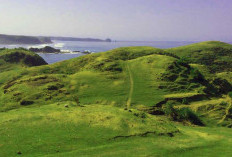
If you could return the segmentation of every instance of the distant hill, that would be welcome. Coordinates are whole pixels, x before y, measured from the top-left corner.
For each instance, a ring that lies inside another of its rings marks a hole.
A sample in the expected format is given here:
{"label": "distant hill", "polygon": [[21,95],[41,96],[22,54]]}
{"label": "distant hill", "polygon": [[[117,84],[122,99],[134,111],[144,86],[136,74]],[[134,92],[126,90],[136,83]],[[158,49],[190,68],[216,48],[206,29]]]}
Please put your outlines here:
{"label": "distant hill", "polygon": [[112,40],[108,38],[109,39],[101,40],[103,39],[89,38],[81,38],[67,37],[51,37],[52,40],[56,40],[67,41],[79,41],[94,42],[111,42]]}
{"label": "distant hill", "polygon": [[0,44],[6,44],[10,45],[15,44],[43,44],[52,43],[51,39],[48,37],[39,37],[29,36],[13,35],[8,35],[0,34]]}

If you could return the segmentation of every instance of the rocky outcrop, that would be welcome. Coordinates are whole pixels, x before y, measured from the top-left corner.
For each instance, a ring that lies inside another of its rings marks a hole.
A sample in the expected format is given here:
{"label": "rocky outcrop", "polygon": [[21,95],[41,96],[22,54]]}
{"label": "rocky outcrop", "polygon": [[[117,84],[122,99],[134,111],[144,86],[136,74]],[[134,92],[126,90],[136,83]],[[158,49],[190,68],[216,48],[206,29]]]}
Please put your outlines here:
{"label": "rocky outcrop", "polygon": [[56,49],[52,47],[48,46],[47,46],[43,48],[29,48],[29,51],[35,52],[39,53],[37,52],[42,53],[59,53],[62,51],[60,49]]}

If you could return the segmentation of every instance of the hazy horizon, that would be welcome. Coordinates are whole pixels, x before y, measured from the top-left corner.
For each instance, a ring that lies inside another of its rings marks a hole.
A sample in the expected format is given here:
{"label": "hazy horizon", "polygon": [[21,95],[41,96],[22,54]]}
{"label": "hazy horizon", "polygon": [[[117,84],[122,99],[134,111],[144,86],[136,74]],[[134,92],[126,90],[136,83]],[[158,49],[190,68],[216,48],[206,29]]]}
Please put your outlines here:
{"label": "hazy horizon", "polygon": [[21,0],[16,2],[15,0],[0,0],[0,19],[1,21],[0,34],[20,35],[39,36],[55,36],[91,38],[102,38],[100,39],[110,38],[114,40],[127,41],[202,41],[209,40],[232,41],[232,29],[230,28],[232,24],[232,0],[188,0],[148,0],[144,1],[140,0],[97,0],[93,1],[89,0],[82,1],[72,0],[39,0],[35,1],[27,0]]}

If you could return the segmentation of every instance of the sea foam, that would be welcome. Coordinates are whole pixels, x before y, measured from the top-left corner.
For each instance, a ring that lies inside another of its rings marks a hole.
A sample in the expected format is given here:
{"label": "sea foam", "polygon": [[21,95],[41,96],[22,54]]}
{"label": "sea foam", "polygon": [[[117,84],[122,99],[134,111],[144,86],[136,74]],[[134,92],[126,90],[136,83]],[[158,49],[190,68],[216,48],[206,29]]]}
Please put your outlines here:
{"label": "sea foam", "polygon": [[49,44],[43,44],[39,45],[34,45],[26,47],[29,49],[30,48],[43,48],[47,46],[49,46]]}
{"label": "sea foam", "polygon": [[56,43],[54,46],[54,47],[59,48],[63,48],[65,44],[63,43]]}

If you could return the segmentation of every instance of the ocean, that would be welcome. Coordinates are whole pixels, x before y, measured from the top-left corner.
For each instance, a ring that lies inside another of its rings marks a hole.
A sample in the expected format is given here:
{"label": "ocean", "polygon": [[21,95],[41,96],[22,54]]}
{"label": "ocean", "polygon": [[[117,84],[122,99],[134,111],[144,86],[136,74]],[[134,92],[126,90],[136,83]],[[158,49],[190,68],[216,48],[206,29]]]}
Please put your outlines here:
{"label": "ocean", "polygon": [[[152,42],[138,41],[127,41],[107,42],[89,42],[69,41],[56,41],[54,40],[52,44],[32,45],[0,45],[0,47],[13,48],[22,47],[27,48],[34,47],[41,48],[46,46],[50,46],[55,48],[60,49],[63,51],[69,52],[76,51],[85,51],[87,50],[95,53],[107,51],[115,48],[131,46],[148,46],[160,48],[169,48],[181,46],[191,44],[196,42],[186,41],[156,41]],[[75,53],[55,54],[51,54],[37,53],[42,57],[50,64],[61,61],[66,60],[84,55],[83,53]]]}
{"label": "ocean", "polygon": [[[139,41],[133,42],[124,41],[116,42],[89,42],[69,41],[53,41],[53,44],[50,44],[46,46],[53,46],[52,47],[60,49],[64,51],[89,51],[94,52],[94,53],[107,51],[115,48],[131,46],[150,46],[160,48],[168,48],[186,45],[193,43],[195,42],[177,42],[167,41],[147,42],[142,42],[144,41],[138,42]],[[83,55],[82,53],[78,53],[70,54],[72,53],[69,53],[65,54],[38,54],[46,60],[49,64],[69,59]],[[39,45],[36,47],[41,47],[45,46],[45,45]]]}

